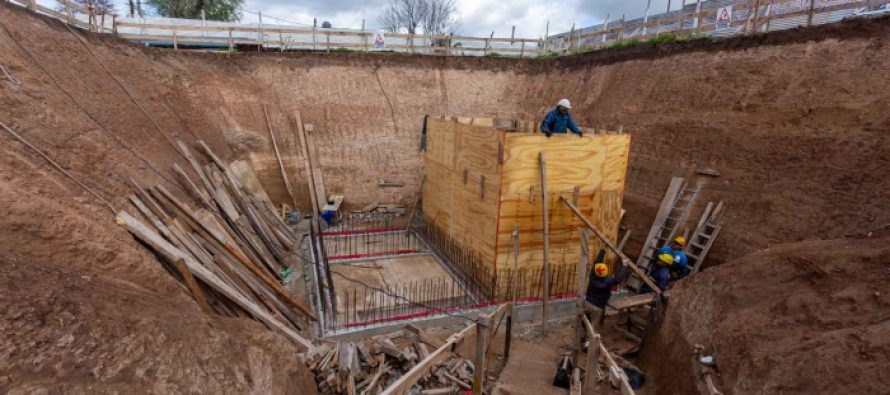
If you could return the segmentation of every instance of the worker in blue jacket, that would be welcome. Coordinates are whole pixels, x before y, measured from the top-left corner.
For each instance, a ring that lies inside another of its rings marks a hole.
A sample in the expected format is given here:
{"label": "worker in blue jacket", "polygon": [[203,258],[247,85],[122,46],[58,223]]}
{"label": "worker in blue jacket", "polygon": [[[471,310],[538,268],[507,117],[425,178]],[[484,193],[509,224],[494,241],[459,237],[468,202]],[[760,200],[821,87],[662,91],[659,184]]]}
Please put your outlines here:
{"label": "worker in blue jacket", "polygon": [[683,249],[687,242],[684,237],[679,236],[657,251],[655,258],[655,263],[650,271],[650,276],[655,280],[657,285],[662,291],[665,290],[671,278],[682,278],[688,276],[690,272],[688,265],[688,259]]}
{"label": "worker in blue jacket", "polygon": [[541,125],[540,130],[549,138],[555,133],[562,134],[566,134],[568,128],[574,133],[583,136],[583,132],[575,123],[569,111],[571,109],[571,105],[568,99],[561,99],[556,107],[549,111]]}

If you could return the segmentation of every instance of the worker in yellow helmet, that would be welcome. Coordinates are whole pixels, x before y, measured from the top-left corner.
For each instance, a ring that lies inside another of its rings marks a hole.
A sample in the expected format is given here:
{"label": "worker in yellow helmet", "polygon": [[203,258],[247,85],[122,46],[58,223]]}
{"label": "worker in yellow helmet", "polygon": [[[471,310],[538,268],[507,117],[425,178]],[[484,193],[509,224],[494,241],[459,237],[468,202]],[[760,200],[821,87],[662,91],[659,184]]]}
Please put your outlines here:
{"label": "worker in yellow helmet", "polygon": [[649,274],[655,281],[661,290],[666,290],[669,281],[672,277],[678,279],[689,275],[690,271],[688,267],[688,259],[684,251],[687,241],[685,237],[679,236],[657,251]]}

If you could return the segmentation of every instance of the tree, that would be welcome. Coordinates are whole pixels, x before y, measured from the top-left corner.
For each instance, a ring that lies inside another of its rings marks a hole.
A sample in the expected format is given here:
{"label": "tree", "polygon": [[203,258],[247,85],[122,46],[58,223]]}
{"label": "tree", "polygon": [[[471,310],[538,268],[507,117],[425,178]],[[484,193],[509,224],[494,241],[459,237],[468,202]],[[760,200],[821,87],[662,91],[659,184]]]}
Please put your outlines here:
{"label": "tree", "polygon": [[85,7],[92,8],[96,14],[107,14],[111,13],[115,10],[115,6],[111,0],[74,0],[74,3],[81,5]]}
{"label": "tree", "polygon": [[202,11],[207,20],[228,21],[235,21],[240,20],[241,16],[240,8],[244,0],[147,0],[148,4],[152,6],[157,11],[159,15],[167,17],[193,19],[201,19]]}
{"label": "tree", "polygon": [[459,27],[459,22],[455,15],[456,11],[454,0],[426,0],[427,4],[426,9],[426,14],[422,20],[422,25],[424,34],[438,36],[445,35],[456,32]]}
{"label": "tree", "polygon": [[379,19],[383,29],[391,33],[396,33],[405,30],[410,34],[417,34],[419,29],[425,34],[432,35],[443,35],[455,32],[459,25],[456,15],[456,8],[454,0],[390,0],[390,5],[382,14]]}

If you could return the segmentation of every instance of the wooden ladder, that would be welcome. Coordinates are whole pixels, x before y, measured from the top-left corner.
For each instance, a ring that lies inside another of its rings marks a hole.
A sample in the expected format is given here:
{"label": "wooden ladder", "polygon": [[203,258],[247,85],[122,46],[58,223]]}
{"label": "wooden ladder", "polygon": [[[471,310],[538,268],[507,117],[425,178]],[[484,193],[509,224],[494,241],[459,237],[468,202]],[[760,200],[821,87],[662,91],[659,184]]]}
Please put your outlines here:
{"label": "wooden ladder", "polygon": [[691,273],[695,273],[699,271],[702,264],[723,226],[723,222],[717,223],[717,219],[725,207],[724,202],[721,201],[715,206],[711,201],[705,210],[692,237],[689,239],[689,243],[686,252]]}
{"label": "wooden ladder", "polygon": [[[666,193],[649,235],[638,258],[636,263],[644,272],[648,272],[656,251],[674,237],[680,227],[687,219],[700,191],[700,186],[691,187],[680,178],[674,178]],[[633,273],[628,278],[626,284],[629,289],[639,292],[643,283],[639,277]]]}

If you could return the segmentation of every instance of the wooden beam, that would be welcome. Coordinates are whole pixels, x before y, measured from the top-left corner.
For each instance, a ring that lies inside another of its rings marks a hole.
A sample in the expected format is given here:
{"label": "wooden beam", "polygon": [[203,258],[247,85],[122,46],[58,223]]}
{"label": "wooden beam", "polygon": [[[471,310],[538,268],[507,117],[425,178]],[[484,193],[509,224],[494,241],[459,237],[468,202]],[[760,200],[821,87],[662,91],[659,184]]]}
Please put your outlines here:
{"label": "wooden beam", "polygon": [[493,315],[480,314],[476,327],[476,344],[474,362],[472,389],[474,395],[482,395],[486,366],[485,367],[488,336],[493,322]]}
{"label": "wooden beam", "polygon": [[264,271],[255,265],[244,253],[239,247],[218,233],[217,229],[198,218],[192,212],[192,210],[177,199],[168,191],[162,185],[158,185],[155,189],[181,211],[184,216],[197,224],[198,232],[203,231],[211,239],[220,245],[270,287],[276,293],[291,304],[296,307],[313,320],[317,320],[316,315],[309,308],[289,294],[268,272]]}
{"label": "wooden beam", "polygon": [[406,392],[435,366],[444,361],[452,354],[453,350],[468,333],[476,328],[477,324],[474,323],[468,326],[460,332],[451,336],[445,344],[433,352],[425,359],[419,362],[389,387],[384,390],[380,395],[401,395]]}
{"label": "wooden beam", "polygon": [[312,166],[309,157],[309,153],[306,135],[300,112],[296,110],[295,115],[295,120],[297,128],[297,136],[299,141],[304,164],[304,168],[310,194],[311,205],[313,212],[312,216],[314,217],[319,214],[319,207],[317,193],[313,177]]}
{"label": "wooden beam", "polygon": [[560,198],[566,206],[570,208],[573,213],[610,249],[619,257],[621,262],[637,274],[656,294],[660,295],[662,292],[652,280],[638,267],[597,228],[579,211],[577,207],[570,202],[562,195]]}
{"label": "wooden beam", "polygon": [[586,376],[584,382],[582,394],[596,394],[596,374],[594,373],[598,368],[598,364],[602,341],[601,336],[594,331],[592,326],[586,316],[582,316],[581,322],[586,330],[589,342],[587,354],[586,367]]}
{"label": "wooden beam", "polygon": [[150,246],[159,254],[172,263],[181,259],[189,271],[211,287],[237,304],[272,329],[277,331],[296,344],[311,351],[314,347],[311,342],[286,326],[253,302],[249,300],[237,290],[226,283],[199,263],[193,260],[191,256],[184,253],[165,240],[161,236],[125,211],[119,211],[116,219],[117,223],[125,227],[135,236]]}
{"label": "wooden beam", "polygon": [[174,261],[174,265],[183,277],[184,282],[192,293],[202,310],[209,315],[214,313],[207,301],[206,298],[192,274],[186,265],[184,259],[180,258]]}
{"label": "wooden beam", "polygon": [[549,214],[547,202],[547,188],[546,165],[546,161],[544,152],[539,152],[539,156],[541,180],[541,195],[543,227],[543,298],[542,309],[543,326],[545,331],[547,330],[548,320],[548,309],[550,289],[549,245]]}
{"label": "wooden beam", "polygon": [[584,228],[580,232],[580,250],[581,248],[578,270],[578,277],[576,306],[577,312],[575,341],[572,356],[572,360],[573,366],[579,366],[578,361],[584,336],[584,330],[582,321],[585,314],[586,294],[586,282],[589,272],[588,266],[589,254],[589,229]]}
{"label": "wooden beam", "polygon": [[296,209],[297,205],[297,201],[287,173],[278,147],[274,132],[268,112],[266,104],[264,102],[262,106],[265,119],[269,132],[274,150],[280,170],[287,191],[291,198],[293,204]]}

